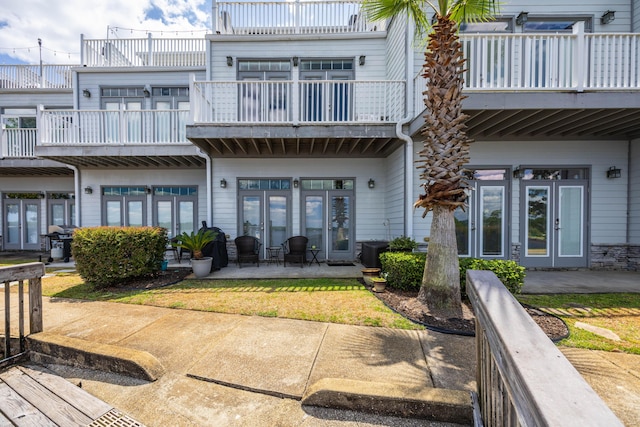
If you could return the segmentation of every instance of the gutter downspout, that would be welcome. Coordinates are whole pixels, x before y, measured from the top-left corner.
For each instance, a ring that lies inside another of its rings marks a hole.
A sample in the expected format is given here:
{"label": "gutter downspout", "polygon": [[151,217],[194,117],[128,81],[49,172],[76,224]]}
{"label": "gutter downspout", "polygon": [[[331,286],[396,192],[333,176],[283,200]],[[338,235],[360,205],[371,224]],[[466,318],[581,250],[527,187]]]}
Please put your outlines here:
{"label": "gutter downspout", "polygon": [[80,215],[81,210],[80,207],[81,198],[80,193],[81,195],[80,180],[80,173],[77,167],[67,164],[66,167],[74,171],[74,184],[75,202],[74,204],[75,216],[77,224],[74,224],[78,227],[82,227],[82,219]]}
{"label": "gutter downspout", "polygon": [[405,99],[406,116],[396,123],[396,136],[401,140],[405,142],[405,186],[404,190],[405,194],[404,225],[404,235],[409,236],[413,236],[413,222],[412,218],[413,194],[413,170],[410,166],[413,162],[413,141],[410,135],[403,132],[403,126],[411,121],[413,117],[413,90],[414,92],[412,74],[414,53],[412,47],[412,38],[408,36],[413,33],[413,28],[411,19],[407,19],[407,26],[405,36],[405,56],[406,60],[405,69],[406,82]]}
{"label": "gutter downspout", "polygon": [[206,179],[207,183],[206,187],[207,205],[207,214],[206,218],[208,226],[211,227],[213,226],[212,198],[212,161],[210,156],[199,148],[196,146],[198,156],[204,158],[206,162]]}

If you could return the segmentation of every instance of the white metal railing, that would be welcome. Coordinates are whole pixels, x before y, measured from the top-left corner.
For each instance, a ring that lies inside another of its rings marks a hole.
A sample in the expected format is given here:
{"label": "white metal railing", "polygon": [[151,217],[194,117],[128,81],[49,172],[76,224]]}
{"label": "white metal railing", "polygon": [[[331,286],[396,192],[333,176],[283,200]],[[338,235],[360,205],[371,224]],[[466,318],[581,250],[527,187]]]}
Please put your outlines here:
{"label": "white metal railing", "polygon": [[373,22],[368,21],[361,9],[362,2],[357,0],[294,1],[290,2],[280,1],[218,2],[213,0],[213,17],[214,33],[223,34],[248,35],[308,34],[352,33],[374,31],[385,31],[386,23],[381,21]]}
{"label": "white metal railing", "polygon": [[34,152],[38,136],[38,131],[34,128],[7,128],[2,124],[1,147],[1,156],[7,158],[31,158],[35,157]]}
{"label": "white metal railing", "polygon": [[186,110],[121,110],[117,111],[105,110],[45,110],[40,112],[41,140],[42,145],[102,145],[175,144],[189,144],[186,135],[186,125],[190,112]]}
{"label": "white metal railing", "polygon": [[88,67],[205,67],[206,59],[206,41],[204,37],[200,38],[153,38],[152,34],[148,34],[148,38],[122,39],[87,39],[81,38],[81,63]]}
{"label": "white metal railing", "polygon": [[524,310],[492,271],[471,271],[467,272],[467,292],[476,316],[476,339],[478,403],[483,425],[488,427],[551,426],[623,426],[620,421],[552,342]]}
{"label": "white metal railing", "polygon": [[[464,79],[465,90],[474,91],[498,91],[502,90],[539,91],[553,90],[558,91],[611,90],[621,89],[630,90],[640,90],[640,33],[622,34],[595,34],[576,31],[570,34],[462,34],[460,39],[466,61]],[[414,105],[417,111],[424,110],[423,93],[426,82],[419,72],[414,78]]]}
{"label": "white metal railing", "polygon": [[17,89],[40,88],[72,88],[72,73],[71,68],[78,65],[0,65],[0,89]]}
{"label": "white metal railing", "polygon": [[192,90],[192,105],[195,123],[317,123],[362,122],[373,123],[398,122],[404,115],[405,81],[364,81],[318,80],[316,81],[262,81],[194,82]]}

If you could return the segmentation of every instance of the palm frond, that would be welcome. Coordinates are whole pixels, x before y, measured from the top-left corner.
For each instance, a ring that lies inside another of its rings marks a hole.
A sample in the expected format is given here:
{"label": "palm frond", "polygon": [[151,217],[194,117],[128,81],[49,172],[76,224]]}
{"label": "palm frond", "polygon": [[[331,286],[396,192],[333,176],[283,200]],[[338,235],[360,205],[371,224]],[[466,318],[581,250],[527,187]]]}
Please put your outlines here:
{"label": "palm frond", "polygon": [[373,21],[390,19],[396,16],[405,15],[409,17],[415,24],[415,29],[417,34],[427,34],[431,26],[424,9],[425,4],[431,5],[430,0],[363,0],[362,9],[369,20]]}
{"label": "palm frond", "polygon": [[493,20],[499,9],[500,3],[494,0],[459,0],[452,3],[450,12],[451,19],[458,23],[463,22],[485,22],[491,20]]}

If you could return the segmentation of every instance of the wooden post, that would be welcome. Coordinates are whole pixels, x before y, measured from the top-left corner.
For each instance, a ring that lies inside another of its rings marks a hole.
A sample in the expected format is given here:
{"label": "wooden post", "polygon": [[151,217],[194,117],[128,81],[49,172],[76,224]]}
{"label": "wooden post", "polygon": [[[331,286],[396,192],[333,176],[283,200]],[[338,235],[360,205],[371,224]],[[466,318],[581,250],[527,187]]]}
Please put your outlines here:
{"label": "wooden post", "polygon": [[42,295],[41,277],[29,279],[29,296],[30,318],[29,320],[30,324],[30,334],[38,333],[43,331]]}

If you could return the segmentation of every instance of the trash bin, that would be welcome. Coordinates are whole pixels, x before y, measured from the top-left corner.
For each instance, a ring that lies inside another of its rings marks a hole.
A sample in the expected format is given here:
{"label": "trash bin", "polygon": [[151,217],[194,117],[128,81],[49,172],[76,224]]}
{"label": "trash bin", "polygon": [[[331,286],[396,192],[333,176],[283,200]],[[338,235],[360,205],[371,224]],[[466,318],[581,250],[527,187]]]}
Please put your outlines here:
{"label": "trash bin", "polygon": [[368,241],[362,243],[362,249],[361,262],[365,267],[370,268],[381,268],[379,257],[380,253],[388,251],[389,243],[388,241]]}

